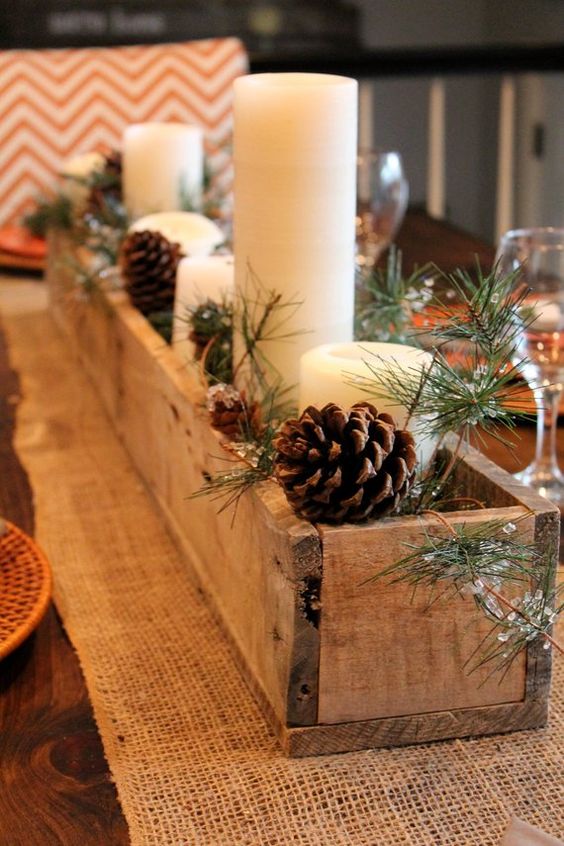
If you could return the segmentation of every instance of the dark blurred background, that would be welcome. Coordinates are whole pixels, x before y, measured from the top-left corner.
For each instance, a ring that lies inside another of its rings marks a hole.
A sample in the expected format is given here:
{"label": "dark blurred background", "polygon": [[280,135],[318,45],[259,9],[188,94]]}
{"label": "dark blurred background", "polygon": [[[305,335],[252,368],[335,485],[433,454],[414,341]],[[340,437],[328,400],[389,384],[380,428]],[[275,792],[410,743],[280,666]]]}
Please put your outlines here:
{"label": "dark blurred background", "polygon": [[432,79],[443,79],[446,102],[445,150],[446,200],[444,215],[454,223],[493,242],[496,236],[496,197],[498,189],[499,95],[502,76],[508,73],[515,84],[513,225],[564,225],[564,0],[179,0],[103,2],[60,0],[20,0],[0,4],[0,48],[85,46],[160,42],[232,35],[240,36],[250,53],[252,69],[314,69],[345,73],[363,80],[363,136],[375,146],[402,152],[414,205],[427,202],[429,92]]}

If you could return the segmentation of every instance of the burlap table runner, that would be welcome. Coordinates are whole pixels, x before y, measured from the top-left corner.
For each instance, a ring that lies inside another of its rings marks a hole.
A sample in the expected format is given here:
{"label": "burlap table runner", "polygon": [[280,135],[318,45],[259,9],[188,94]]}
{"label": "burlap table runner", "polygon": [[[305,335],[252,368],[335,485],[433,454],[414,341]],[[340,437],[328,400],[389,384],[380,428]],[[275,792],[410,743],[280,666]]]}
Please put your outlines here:
{"label": "burlap table runner", "polygon": [[81,661],[104,746],[134,844],[157,846],[288,846],[294,844],[329,846],[391,844],[458,846],[499,844],[511,812],[556,836],[563,836],[564,664],[557,660],[549,728],[482,739],[300,760],[285,760],[231,661],[227,643],[190,579],[188,565],[178,552],[103,413],[90,384],[69,356],[64,341],[45,312],[37,287],[20,282],[0,289],[12,361],[22,380],[24,400],[19,409],[16,447],[31,479],[36,499],[37,536],[53,564],[56,603]]}

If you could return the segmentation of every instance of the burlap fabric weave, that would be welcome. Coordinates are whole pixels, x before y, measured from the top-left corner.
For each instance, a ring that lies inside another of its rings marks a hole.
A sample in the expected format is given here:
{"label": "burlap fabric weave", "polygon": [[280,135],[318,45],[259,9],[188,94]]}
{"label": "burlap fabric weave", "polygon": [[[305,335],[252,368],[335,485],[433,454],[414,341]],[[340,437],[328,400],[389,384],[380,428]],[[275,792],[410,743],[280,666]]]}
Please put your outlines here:
{"label": "burlap fabric weave", "polygon": [[104,415],[89,383],[69,357],[64,342],[44,312],[32,313],[38,298],[20,281],[15,304],[9,285],[1,291],[13,366],[20,372],[24,397],[19,413],[16,448],[30,475],[36,498],[37,533],[54,569],[56,602],[83,667],[105,749],[134,844],[157,846],[408,846],[497,846],[511,812],[562,838],[564,797],[562,774],[564,759],[564,662],[557,659],[549,728],[488,738],[298,760],[286,760],[232,663],[227,643],[190,579],[188,565],[175,548]]}

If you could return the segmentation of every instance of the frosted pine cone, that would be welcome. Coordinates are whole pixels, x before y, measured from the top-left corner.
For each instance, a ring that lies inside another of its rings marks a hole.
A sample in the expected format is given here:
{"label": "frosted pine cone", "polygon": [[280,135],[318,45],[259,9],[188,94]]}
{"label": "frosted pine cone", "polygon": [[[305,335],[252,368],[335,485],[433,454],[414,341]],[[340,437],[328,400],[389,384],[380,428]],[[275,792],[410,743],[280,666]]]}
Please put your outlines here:
{"label": "frosted pine cone", "polygon": [[234,386],[229,384],[219,383],[209,388],[207,405],[211,420],[211,425],[216,429],[229,436],[240,436],[245,433],[259,434],[261,424],[260,406],[255,402],[247,404],[244,392],[239,392]]}

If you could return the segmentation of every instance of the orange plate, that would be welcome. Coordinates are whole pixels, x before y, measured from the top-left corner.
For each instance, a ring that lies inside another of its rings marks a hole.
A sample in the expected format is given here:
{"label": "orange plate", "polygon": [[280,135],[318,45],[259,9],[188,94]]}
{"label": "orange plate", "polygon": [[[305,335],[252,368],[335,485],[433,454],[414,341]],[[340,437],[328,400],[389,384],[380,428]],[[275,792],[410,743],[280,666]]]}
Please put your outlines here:
{"label": "orange plate", "polygon": [[28,258],[39,259],[43,259],[46,257],[47,247],[45,239],[33,236],[23,227],[15,225],[0,227],[0,251]]}
{"label": "orange plate", "polygon": [[37,626],[43,617],[49,604],[51,593],[51,574],[49,565],[44,555],[32,539],[11,523],[0,520],[0,660],[22,643]]}

